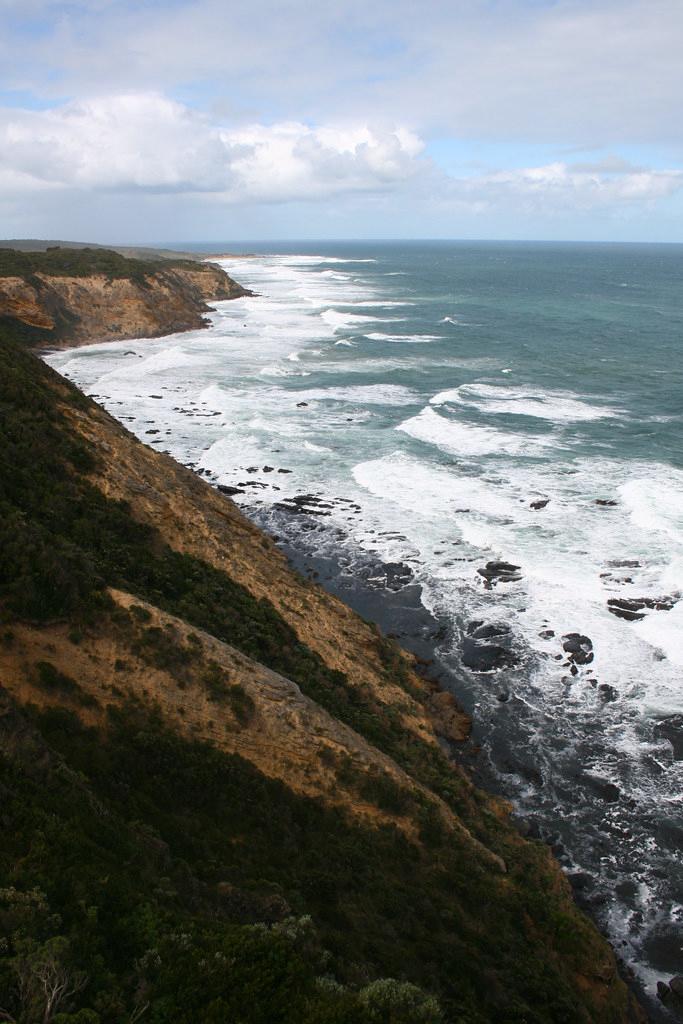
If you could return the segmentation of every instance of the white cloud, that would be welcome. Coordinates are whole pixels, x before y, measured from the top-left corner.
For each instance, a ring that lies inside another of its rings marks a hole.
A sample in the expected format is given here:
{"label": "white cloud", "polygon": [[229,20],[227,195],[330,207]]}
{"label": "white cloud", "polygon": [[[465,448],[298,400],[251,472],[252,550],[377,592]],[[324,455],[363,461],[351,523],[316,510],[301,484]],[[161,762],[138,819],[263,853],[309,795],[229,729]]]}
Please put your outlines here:
{"label": "white cloud", "polygon": [[612,163],[586,171],[581,164],[573,165],[558,161],[543,166],[499,171],[474,178],[460,180],[452,184],[465,194],[495,202],[523,201],[531,208],[588,210],[598,208],[618,208],[635,203],[651,203],[672,195],[683,187],[683,170],[663,170],[629,169],[625,162],[615,171]]}
{"label": "white cloud", "polygon": [[280,203],[315,200],[355,193],[401,193],[406,201],[457,204],[479,212],[514,206],[546,215],[568,211],[613,210],[656,203],[683,188],[682,170],[656,170],[635,166],[613,154],[591,164],[558,162],[518,169],[498,169],[467,177],[447,176],[422,155],[423,144],[415,133],[404,127],[388,129],[348,123],[311,126],[295,121],[227,127],[155,92],[93,98],[46,111],[0,110],[0,183],[6,195],[18,197],[54,190],[201,195],[224,203]]}
{"label": "white cloud", "polygon": [[177,0],[143,5],[126,0],[83,0],[69,5],[29,0],[11,5],[35,22],[45,21],[44,31],[13,34],[16,17],[0,36],[0,66],[7,86],[33,89],[46,96],[89,95],[97,91],[182,90],[204,102],[231,103],[248,119],[316,122],[398,119],[417,127],[421,134],[451,133],[461,138],[536,141],[598,145],[632,143],[680,145],[680,99],[683,89],[683,4],[678,0],[424,0],[418,12],[414,0],[326,0],[314,5],[308,0],[253,0],[243,17],[223,0]]}
{"label": "white cloud", "polygon": [[362,125],[327,125],[311,127],[295,122],[227,129],[178,103],[153,93],[100,97],[41,112],[8,110],[0,112],[0,170],[6,185],[14,190],[51,187],[214,193],[229,201],[258,199],[265,202],[327,196],[345,192],[383,190],[413,175],[419,167],[420,140],[407,129],[383,130]]}
{"label": "white cloud", "polygon": [[372,130],[364,126],[310,128],[302,124],[291,122],[268,127],[253,126],[237,130],[224,136],[231,146],[243,152],[233,160],[232,167],[236,180],[236,191],[241,196],[266,200],[321,197],[341,192],[383,190],[414,175],[420,167],[418,157],[423,147],[421,141],[411,132],[403,128],[392,131]]}

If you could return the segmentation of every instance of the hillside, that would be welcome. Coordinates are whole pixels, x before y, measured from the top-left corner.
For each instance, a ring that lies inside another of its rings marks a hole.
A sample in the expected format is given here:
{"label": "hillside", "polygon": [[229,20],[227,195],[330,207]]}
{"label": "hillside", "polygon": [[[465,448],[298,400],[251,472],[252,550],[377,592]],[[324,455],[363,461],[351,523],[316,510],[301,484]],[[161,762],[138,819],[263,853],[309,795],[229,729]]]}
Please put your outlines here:
{"label": "hillside", "polygon": [[295,574],[270,539],[248,522],[230,501],[168,457],[151,450],[25,349],[5,326],[0,331],[0,815],[0,1018],[23,1024],[116,1024],[120,1022],[281,1024],[486,1024],[616,1024],[644,1019],[617,973],[613,953],[572,901],[568,885],[544,845],[522,839],[508,821],[508,809],[475,788],[444,751],[468,731],[454,701],[416,673],[413,660],[319,586]]}
{"label": "hillside", "polygon": [[0,321],[32,347],[57,348],[132,337],[156,337],[179,331],[198,329],[206,325],[207,302],[235,298],[249,293],[235,282],[217,265],[182,259],[152,258],[129,258],[106,248],[65,249],[56,247],[39,252],[0,248]]}

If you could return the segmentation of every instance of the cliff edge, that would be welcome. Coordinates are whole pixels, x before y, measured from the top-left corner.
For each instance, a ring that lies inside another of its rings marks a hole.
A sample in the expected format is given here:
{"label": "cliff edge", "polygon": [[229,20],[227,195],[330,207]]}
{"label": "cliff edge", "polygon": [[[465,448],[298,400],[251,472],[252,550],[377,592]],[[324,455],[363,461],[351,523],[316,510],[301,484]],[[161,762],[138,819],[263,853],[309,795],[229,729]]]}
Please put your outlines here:
{"label": "cliff edge", "polygon": [[54,248],[40,253],[0,249],[0,322],[12,328],[32,347],[63,348],[136,337],[154,337],[205,327],[209,302],[237,298],[251,293],[238,284],[217,265],[186,260],[154,259],[130,259],[108,249],[71,249]]}

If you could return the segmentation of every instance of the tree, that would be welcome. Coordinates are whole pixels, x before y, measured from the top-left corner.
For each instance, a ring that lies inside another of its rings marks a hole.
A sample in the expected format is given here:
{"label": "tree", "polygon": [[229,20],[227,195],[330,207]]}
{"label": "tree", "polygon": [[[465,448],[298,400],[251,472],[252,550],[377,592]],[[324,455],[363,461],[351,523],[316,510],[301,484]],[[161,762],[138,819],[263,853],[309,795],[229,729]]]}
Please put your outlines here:
{"label": "tree", "polygon": [[14,943],[15,954],[9,962],[16,980],[17,1016],[0,1007],[0,1019],[13,1024],[51,1024],[61,1007],[67,1007],[70,999],[84,988],[88,978],[82,973],[74,970],[68,965],[69,953],[69,942],[64,936],[55,936],[41,944],[32,939],[17,938]]}

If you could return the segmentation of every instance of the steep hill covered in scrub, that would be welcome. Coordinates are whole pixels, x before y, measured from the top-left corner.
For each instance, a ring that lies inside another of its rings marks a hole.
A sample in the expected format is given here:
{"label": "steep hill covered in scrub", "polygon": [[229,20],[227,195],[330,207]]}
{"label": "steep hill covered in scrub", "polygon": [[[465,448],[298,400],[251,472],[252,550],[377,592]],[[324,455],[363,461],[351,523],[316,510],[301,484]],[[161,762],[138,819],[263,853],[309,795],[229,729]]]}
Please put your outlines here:
{"label": "steep hill covered in scrub", "polygon": [[612,951],[574,905],[564,878],[543,844],[521,840],[498,801],[477,790],[445,754],[443,745],[465,735],[467,725],[454,703],[416,673],[412,660],[337,600],[293,572],[270,539],[248,522],[231,502],[171,459],[146,447],[0,328],[0,923],[0,1018],[23,1024],[119,1024],[141,1020],[156,1024],[439,1024],[623,1024],[643,1018],[617,973]]}
{"label": "steep hill covered in scrub", "polygon": [[65,249],[57,247],[43,252],[23,252],[0,248],[0,320],[32,346],[57,348],[134,337],[153,337],[204,327],[208,301],[236,298],[249,293],[234,281],[218,265],[185,260],[127,258],[114,251],[102,248]]}

